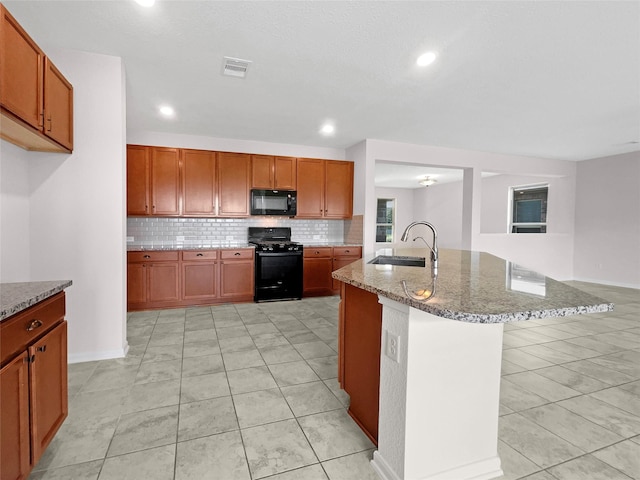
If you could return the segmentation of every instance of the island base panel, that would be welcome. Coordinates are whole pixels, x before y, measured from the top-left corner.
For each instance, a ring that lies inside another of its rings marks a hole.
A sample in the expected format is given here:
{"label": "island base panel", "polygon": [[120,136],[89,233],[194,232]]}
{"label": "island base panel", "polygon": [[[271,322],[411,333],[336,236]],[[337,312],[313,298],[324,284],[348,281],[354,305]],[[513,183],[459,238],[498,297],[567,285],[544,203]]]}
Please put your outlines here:
{"label": "island base panel", "polygon": [[349,285],[345,285],[342,291],[342,300],[344,304],[342,328],[344,347],[341,357],[341,362],[343,370],[343,389],[350,395],[350,406],[348,412],[369,438],[377,445],[378,429],[379,386],[382,308],[377,295]]}
{"label": "island base panel", "polygon": [[381,354],[380,373],[380,403],[378,447],[371,464],[380,477],[386,480],[408,479],[433,480],[476,480],[496,478],[502,475],[497,449],[500,380],[503,324],[477,324],[445,319],[380,296],[383,307],[382,336],[387,331],[399,337],[399,363]]}

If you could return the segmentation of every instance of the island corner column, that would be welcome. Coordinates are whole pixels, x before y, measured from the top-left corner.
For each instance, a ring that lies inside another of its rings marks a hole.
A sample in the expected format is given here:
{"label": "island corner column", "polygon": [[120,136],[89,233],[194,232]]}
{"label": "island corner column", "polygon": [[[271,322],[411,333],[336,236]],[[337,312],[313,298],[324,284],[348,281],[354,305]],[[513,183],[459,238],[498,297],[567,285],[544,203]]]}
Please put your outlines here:
{"label": "island corner column", "polygon": [[[464,322],[442,318],[379,295],[379,301],[383,305],[380,374],[380,402],[378,448],[373,457],[372,466],[383,480],[426,480],[463,479],[486,480],[503,475],[497,451],[500,382],[503,323],[485,324]],[[387,332],[398,336],[399,362],[395,361],[385,354]]]}

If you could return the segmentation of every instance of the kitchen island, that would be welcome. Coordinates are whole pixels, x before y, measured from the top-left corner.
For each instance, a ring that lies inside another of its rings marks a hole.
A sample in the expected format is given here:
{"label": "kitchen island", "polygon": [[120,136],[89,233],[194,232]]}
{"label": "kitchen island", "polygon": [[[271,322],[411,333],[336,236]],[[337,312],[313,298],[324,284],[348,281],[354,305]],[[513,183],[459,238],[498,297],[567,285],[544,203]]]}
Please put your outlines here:
{"label": "kitchen island", "polygon": [[[371,264],[372,255],[333,272],[333,277],[343,283],[341,293],[339,347],[339,377],[344,389],[351,395],[350,415],[378,445],[371,464],[382,480],[491,479],[502,475],[497,449],[499,398],[503,327],[505,322],[610,311],[613,304],[489,254],[478,252],[440,249],[438,271],[432,268],[427,249],[393,249],[384,255],[427,258],[423,267]],[[402,285],[403,279],[407,287],[407,294]]]}

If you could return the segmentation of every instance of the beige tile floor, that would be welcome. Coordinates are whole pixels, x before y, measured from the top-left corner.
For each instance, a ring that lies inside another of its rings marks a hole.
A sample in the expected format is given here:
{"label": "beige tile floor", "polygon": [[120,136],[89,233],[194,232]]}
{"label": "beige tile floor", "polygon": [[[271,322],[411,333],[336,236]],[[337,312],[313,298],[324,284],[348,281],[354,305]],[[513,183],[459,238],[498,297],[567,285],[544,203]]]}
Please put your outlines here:
{"label": "beige tile floor", "polygon": [[[142,480],[243,479],[300,480],[376,480],[368,463],[374,447],[344,411],[349,399],[337,385],[337,296],[290,302],[244,304],[131,313],[128,322],[130,350],[128,358],[69,365],[70,412],[67,420],[30,476],[30,480]],[[577,286],[616,303],[614,313],[538,320],[508,324],[505,329],[499,448],[506,479],[549,480],[595,480],[640,479],[640,291],[573,282]]]}

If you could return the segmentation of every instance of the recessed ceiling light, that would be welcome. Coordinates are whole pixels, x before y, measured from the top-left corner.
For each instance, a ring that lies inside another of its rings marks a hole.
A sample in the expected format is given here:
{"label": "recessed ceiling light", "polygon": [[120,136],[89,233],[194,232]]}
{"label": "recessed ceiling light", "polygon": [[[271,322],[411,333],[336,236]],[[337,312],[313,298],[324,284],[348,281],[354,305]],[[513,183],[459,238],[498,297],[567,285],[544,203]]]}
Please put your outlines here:
{"label": "recessed ceiling light", "polygon": [[154,5],[155,1],[156,0],[135,0],[135,2],[144,7],[150,7]]}
{"label": "recessed ceiling light", "polygon": [[326,124],[324,125],[323,125],[320,131],[322,134],[327,135],[332,135],[335,131],[335,127],[331,124]]}
{"label": "recessed ceiling light", "polygon": [[436,54],[433,52],[427,52],[418,57],[418,58],[416,62],[418,66],[427,66],[434,62],[436,58]]}
{"label": "recessed ceiling light", "polygon": [[172,117],[176,114],[175,113],[174,109],[170,106],[166,105],[159,107],[159,111],[163,116],[168,117]]}

